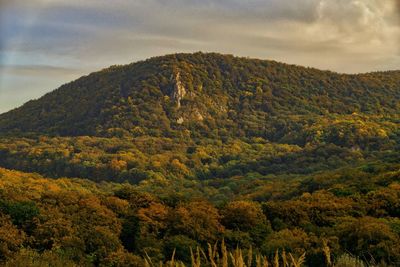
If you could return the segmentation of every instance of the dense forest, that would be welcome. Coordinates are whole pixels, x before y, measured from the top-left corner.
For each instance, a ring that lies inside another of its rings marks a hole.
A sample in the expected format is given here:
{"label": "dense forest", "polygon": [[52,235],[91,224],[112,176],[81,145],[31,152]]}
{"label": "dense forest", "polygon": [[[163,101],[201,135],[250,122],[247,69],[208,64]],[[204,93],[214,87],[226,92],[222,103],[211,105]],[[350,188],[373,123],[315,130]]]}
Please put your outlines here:
{"label": "dense forest", "polygon": [[[273,61],[239,58],[227,55],[196,53],[194,54],[178,54],[154,58],[124,66],[114,66],[81,78],[63,86],[37,100],[30,101],[21,107],[4,114],[0,115],[0,131],[15,134],[21,133],[25,135],[30,132],[50,135],[73,136],[86,135],[107,137],[112,136],[142,136],[196,138],[261,137],[269,140],[276,141],[303,125],[311,123],[316,120],[315,116],[363,114],[381,117],[399,115],[400,106],[400,71],[385,72],[356,75],[347,75],[279,63]],[[290,118],[295,115],[300,118]]]}
{"label": "dense forest", "polygon": [[352,75],[335,73],[270,61],[235,57],[228,55],[196,53],[158,57],[124,66],[114,66],[78,79],[40,98],[0,116],[0,265],[11,266],[164,266],[228,266],[400,266],[400,71]]}

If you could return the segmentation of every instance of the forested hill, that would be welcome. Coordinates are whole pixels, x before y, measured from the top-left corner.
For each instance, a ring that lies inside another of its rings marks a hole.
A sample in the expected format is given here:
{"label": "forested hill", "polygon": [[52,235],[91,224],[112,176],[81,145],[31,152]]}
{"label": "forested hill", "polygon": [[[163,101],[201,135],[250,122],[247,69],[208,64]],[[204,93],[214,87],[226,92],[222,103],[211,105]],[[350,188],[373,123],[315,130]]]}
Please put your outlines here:
{"label": "forested hill", "polygon": [[32,133],[68,136],[90,135],[95,136],[140,136],[145,135],[171,137],[186,135],[193,137],[260,137],[277,140],[289,132],[279,134],[275,128],[284,128],[293,130],[296,126],[287,126],[288,122],[324,115],[343,115],[360,114],[368,116],[397,116],[400,112],[400,71],[352,75],[341,74],[296,66],[270,61],[235,57],[230,55],[196,53],[194,54],[177,54],[154,58],[123,66],[114,66],[78,79],[61,87],[37,100],[33,100],[16,109],[0,115],[0,134],[21,134]]}
{"label": "forested hill", "polygon": [[246,266],[265,266],[267,258],[275,266],[288,266],[289,256],[294,266],[400,266],[400,71],[384,72],[354,75],[342,74],[267,61],[214,54],[194,53],[158,57],[124,66],[115,66],[83,77],[5,114],[0,115],[0,266],[156,266],[174,266],[174,260],[183,262],[187,266],[213,265],[214,259],[222,259],[220,266],[228,266],[228,260],[236,266],[246,260]]}

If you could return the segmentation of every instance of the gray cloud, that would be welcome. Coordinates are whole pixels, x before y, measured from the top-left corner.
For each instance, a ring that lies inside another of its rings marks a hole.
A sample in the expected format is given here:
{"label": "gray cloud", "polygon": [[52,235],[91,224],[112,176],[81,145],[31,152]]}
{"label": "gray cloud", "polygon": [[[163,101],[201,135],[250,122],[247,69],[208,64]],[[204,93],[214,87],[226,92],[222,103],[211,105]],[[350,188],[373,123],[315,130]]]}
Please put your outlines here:
{"label": "gray cloud", "polygon": [[29,76],[27,75],[36,76],[45,73],[48,75],[73,75],[78,74],[82,72],[82,70],[70,68],[53,66],[41,65],[13,65],[1,66],[0,64],[0,72],[4,74],[5,75],[20,75]]}
{"label": "gray cloud", "polygon": [[65,83],[77,78],[82,75],[82,71],[78,70],[51,66],[26,65],[24,66],[0,66],[0,86],[0,113],[21,105],[28,100],[38,98],[46,92],[56,88]]}

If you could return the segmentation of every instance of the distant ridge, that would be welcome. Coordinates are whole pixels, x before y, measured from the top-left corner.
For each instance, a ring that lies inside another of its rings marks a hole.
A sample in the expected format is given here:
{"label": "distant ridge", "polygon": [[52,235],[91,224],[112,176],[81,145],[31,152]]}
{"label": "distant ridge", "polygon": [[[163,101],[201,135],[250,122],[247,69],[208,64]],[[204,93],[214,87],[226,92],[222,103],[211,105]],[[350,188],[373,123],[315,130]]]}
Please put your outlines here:
{"label": "distant ridge", "polygon": [[114,66],[91,74],[64,85],[37,100],[33,100],[16,109],[0,115],[0,134],[39,134],[69,136],[87,135],[100,136],[129,135],[176,136],[185,131],[192,132],[199,136],[266,136],[267,121],[288,116],[317,116],[335,114],[400,115],[400,71],[379,72],[355,75],[342,74],[280,63],[272,61],[235,57],[231,55],[200,52],[192,54],[176,54],[158,57],[122,66]]}

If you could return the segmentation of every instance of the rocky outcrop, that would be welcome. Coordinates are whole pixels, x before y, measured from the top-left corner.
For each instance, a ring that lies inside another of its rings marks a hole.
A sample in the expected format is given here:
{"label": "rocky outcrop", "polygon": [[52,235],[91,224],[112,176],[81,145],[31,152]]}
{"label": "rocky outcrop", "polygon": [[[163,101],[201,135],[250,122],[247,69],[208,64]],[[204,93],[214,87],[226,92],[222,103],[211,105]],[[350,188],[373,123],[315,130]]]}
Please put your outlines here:
{"label": "rocky outcrop", "polygon": [[187,93],[185,88],[182,83],[180,77],[180,72],[178,72],[175,77],[175,83],[174,90],[172,93],[172,98],[176,104],[179,109],[181,106],[181,101]]}
{"label": "rocky outcrop", "polygon": [[195,121],[200,122],[204,120],[204,118],[203,116],[197,108],[190,108],[180,112],[181,116],[176,120],[177,124],[182,124],[186,121],[192,122]]}
{"label": "rocky outcrop", "polygon": [[177,123],[180,124],[182,124],[184,122],[184,118],[182,117],[181,117],[177,119]]}

